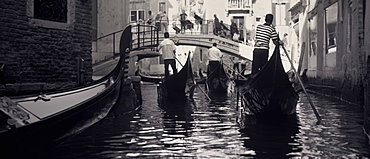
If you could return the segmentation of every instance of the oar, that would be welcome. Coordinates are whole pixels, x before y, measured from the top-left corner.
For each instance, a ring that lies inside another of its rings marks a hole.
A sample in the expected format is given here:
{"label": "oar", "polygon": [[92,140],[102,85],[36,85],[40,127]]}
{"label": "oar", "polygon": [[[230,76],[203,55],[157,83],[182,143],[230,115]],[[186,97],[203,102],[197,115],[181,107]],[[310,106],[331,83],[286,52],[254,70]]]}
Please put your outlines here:
{"label": "oar", "polygon": [[234,70],[234,71],[238,73],[236,74],[239,74],[243,79],[247,79],[247,78],[243,76],[245,75],[243,75],[237,71],[229,67],[228,65],[224,64],[222,65],[226,66],[228,69]]}
{"label": "oar", "polygon": [[[238,72],[236,71],[228,66],[229,65],[224,64],[223,56],[224,58],[223,54],[220,58],[221,60],[220,59],[220,64],[222,64],[222,65],[227,67],[229,70],[234,70],[232,71]],[[228,77],[229,80],[232,80],[230,79],[232,78]],[[234,63],[231,59],[230,57],[229,57],[232,62]],[[233,80],[233,82],[234,82],[234,81]]]}
{"label": "oar", "polygon": [[[194,78],[193,80],[194,83],[197,87],[198,85],[198,87],[201,91],[207,98],[210,102],[211,100],[211,98],[207,95],[209,94],[206,94],[204,90],[194,81]],[[179,61],[177,57],[174,57],[181,66],[184,67],[184,65]],[[191,54],[187,55],[190,56],[190,55]]]}
{"label": "oar", "polygon": [[[238,73],[236,74],[239,74],[243,79],[247,79],[247,78],[243,76],[245,75],[243,75],[237,71],[236,70],[232,69],[233,70],[236,72]],[[230,70],[231,68],[227,65],[223,65],[229,68]]]}
{"label": "oar", "polygon": [[306,95],[307,99],[308,99],[312,109],[313,109],[315,115],[317,119],[317,123],[315,124],[320,124],[321,122],[321,118],[313,103],[310,98],[305,88],[301,78],[300,75],[300,73],[299,75],[294,67],[293,63],[288,55],[288,54],[284,46],[282,45],[281,45],[289,61],[294,72],[298,77],[298,80],[302,87],[302,88]]}

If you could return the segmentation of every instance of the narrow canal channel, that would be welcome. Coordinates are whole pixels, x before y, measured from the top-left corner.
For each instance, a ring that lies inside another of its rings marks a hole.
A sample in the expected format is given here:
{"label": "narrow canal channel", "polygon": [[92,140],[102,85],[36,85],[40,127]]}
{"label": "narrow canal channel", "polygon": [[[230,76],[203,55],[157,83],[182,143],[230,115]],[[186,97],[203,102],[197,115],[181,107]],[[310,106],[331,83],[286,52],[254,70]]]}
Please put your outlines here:
{"label": "narrow canal channel", "polygon": [[334,99],[313,94],[309,94],[323,119],[322,125],[315,125],[316,119],[307,99],[302,93],[297,110],[298,114],[287,121],[266,122],[256,119],[252,116],[241,116],[237,108],[236,94],[226,98],[219,98],[209,103],[206,98],[198,89],[195,93],[194,102],[185,104],[177,104],[181,109],[176,110],[167,108],[162,104],[160,108],[157,101],[156,86],[152,84],[144,84],[142,88],[143,98],[143,106],[138,110],[130,114],[118,114],[108,117],[50,151],[45,151],[40,158],[68,159],[90,159],[95,158],[99,159],[128,158],[239,158],[369,158],[370,152],[367,138],[362,129],[362,111],[353,106]]}

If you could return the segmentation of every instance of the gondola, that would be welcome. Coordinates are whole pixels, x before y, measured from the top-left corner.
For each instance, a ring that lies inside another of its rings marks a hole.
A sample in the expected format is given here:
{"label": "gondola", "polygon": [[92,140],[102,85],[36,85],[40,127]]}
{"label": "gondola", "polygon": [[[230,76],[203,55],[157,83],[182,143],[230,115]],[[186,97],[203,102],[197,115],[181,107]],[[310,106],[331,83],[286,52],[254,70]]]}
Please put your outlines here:
{"label": "gondola", "polygon": [[243,104],[244,107],[252,113],[256,115],[271,118],[279,116],[288,116],[296,113],[296,107],[299,97],[297,93],[294,89],[284,69],[281,61],[280,52],[279,46],[276,46],[273,54],[270,59],[260,71],[254,74],[249,76],[245,84],[242,88],[241,92]]}
{"label": "gondola", "polygon": [[233,82],[233,81],[229,74],[226,72],[222,62],[220,62],[220,64],[213,70],[211,70],[207,71],[207,75],[206,84],[209,92],[211,93],[220,94],[224,94],[228,93],[232,90]]}
{"label": "gondola", "polygon": [[245,84],[248,80],[248,77],[252,74],[246,74],[248,75],[243,75],[241,78],[241,75],[234,75],[236,76],[234,80],[234,81],[237,87],[238,86],[244,86]]}
{"label": "gondola", "polygon": [[97,122],[106,116],[115,109],[114,106],[122,98],[122,84],[124,80],[124,74],[125,53],[128,53],[131,46],[131,26],[128,26],[124,31],[121,37],[121,49],[120,59],[115,68],[109,74],[98,80],[81,87],[53,92],[40,95],[28,95],[13,97],[0,97],[0,153],[8,158],[22,158],[26,155],[36,153],[41,150],[45,150],[50,146],[55,146],[59,144]]}
{"label": "gondola", "polygon": [[[159,83],[164,77],[164,75],[163,74],[155,75],[151,75],[147,73],[143,72],[141,68],[138,68],[136,71],[136,76],[140,76],[141,77],[141,81],[155,83]],[[136,56],[137,56],[137,61],[135,62],[138,62],[143,59],[145,58],[149,58],[161,56],[162,55],[158,52],[150,51],[135,51],[134,53],[130,53],[130,58]]]}
{"label": "gondola", "polygon": [[163,80],[164,76],[162,75],[155,76],[153,75],[149,75],[145,74],[139,70],[138,69],[137,75],[141,77],[141,81],[154,83],[158,84],[159,83]]}
{"label": "gondola", "polygon": [[192,98],[192,94],[194,90],[196,85],[195,84],[192,68],[190,57],[190,55],[189,55],[185,64],[181,70],[176,74],[170,76],[161,81],[159,85],[157,90],[158,96],[158,100],[161,101],[165,100],[166,101],[170,101],[183,102],[188,100]]}

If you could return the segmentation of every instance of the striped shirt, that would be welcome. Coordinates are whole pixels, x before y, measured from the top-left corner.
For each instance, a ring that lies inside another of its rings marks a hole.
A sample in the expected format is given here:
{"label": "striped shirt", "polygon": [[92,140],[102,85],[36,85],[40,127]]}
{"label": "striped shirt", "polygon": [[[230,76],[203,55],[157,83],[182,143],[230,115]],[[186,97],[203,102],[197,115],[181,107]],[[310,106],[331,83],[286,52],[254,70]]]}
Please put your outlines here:
{"label": "striped shirt", "polygon": [[158,49],[164,60],[167,59],[175,59],[175,55],[174,51],[176,50],[176,46],[173,41],[167,38],[162,41],[158,47]]}
{"label": "striped shirt", "polygon": [[264,24],[260,25],[258,25],[256,31],[256,37],[255,48],[260,49],[269,49],[269,45],[270,39],[276,40],[278,39],[278,35],[275,29],[272,25]]}

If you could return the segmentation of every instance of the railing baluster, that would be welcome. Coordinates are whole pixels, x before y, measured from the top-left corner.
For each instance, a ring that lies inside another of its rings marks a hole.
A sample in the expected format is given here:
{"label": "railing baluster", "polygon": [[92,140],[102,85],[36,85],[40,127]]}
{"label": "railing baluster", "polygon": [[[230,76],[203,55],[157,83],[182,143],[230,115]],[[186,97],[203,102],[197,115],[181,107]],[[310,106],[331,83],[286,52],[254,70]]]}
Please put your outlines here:
{"label": "railing baluster", "polygon": [[159,43],[159,31],[160,30],[156,29],[156,34],[157,42],[157,46]]}
{"label": "railing baluster", "polygon": [[[149,27],[150,31],[150,45],[152,46],[153,44],[153,39],[152,30],[152,26]],[[151,47],[151,51],[153,51],[153,49]]]}
{"label": "railing baluster", "polygon": [[137,30],[138,44],[138,48],[140,48],[140,24],[138,24],[137,26]]}

